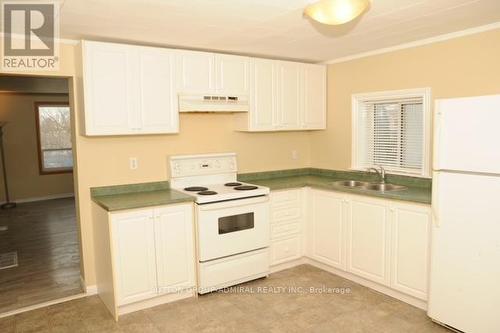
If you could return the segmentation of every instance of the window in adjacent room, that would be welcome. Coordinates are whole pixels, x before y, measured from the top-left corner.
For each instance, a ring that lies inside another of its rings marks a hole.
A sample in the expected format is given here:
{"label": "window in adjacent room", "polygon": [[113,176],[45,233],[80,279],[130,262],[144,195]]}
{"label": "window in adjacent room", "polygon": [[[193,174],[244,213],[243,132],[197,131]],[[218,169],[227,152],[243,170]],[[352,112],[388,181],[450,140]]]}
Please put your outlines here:
{"label": "window in adjacent room", "polygon": [[382,166],[390,173],[420,176],[430,176],[430,168],[429,148],[430,142],[430,89],[413,89],[415,90],[392,91],[353,95],[352,101],[353,107],[353,134],[352,157],[352,168],[358,170],[364,170],[368,168]]}
{"label": "window in adjacent room", "polygon": [[38,136],[38,144],[40,171],[41,174],[59,173],[72,172],[73,168],[73,157],[71,137],[71,122],[69,105],[65,103],[47,102],[45,103],[36,103],[35,107],[36,115],[36,120]]}

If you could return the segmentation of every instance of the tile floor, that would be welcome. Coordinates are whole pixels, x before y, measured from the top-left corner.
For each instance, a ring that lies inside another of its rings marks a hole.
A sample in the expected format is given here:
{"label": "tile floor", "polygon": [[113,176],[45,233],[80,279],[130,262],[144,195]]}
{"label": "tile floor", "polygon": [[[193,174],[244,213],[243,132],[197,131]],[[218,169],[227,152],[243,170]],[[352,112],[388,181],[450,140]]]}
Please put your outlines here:
{"label": "tile floor", "polygon": [[0,253],[18,251],[19,266],[0,270],[0,313],[43,302],[74,295],[82,292],[80,282],[80,259],[74,198],[67,198],[19,204],[16,208],[5,210],[0,209],[0,225],[7,225],[9,230],[0,232]]}
{"label": "tile floor", "polygon": [[[337,276],[308,265],[304,265],[273,274],[268,278],[243,284],[238,292],[219,292],[164,305],[122,316],[119,322],[115,323],[98,297],[88,297],[6,318],[0,320],[0,333],[22,332],[68,332],[72,333],[85,332],[253,332],[336,332],[343,333],[358,332],[385,333],[396,332],[400,333],[451,332],[430,321],[425,312],[416,308]],[[306,292],[311,287],[324,291],[328,288],[344,288],[344,293],[350,289],[350,293],[338,294],[325,292],[314,294]]]}

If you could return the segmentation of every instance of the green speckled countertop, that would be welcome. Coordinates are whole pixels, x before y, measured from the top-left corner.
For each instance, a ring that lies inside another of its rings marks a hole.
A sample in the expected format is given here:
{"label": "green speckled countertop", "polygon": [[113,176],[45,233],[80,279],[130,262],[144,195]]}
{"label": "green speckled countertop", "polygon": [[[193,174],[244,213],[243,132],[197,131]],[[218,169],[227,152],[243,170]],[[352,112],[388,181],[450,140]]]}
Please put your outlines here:
{"label": "green speckled countertop", "polygon": [[93,201],[108,211],[115,211],[138,208],[166,205],[185,202],[194,202],[194,197],[172,189],[170,189],[168,182],[157,182],[151,183],[112,186],[91,188],[91,196]]}
{"label": "green speckled countertop", "polygon": [[300,169],[244,174],[238,176],[238,180],[268,187],[272,190],[288,189],[297,188],[308,186],[315,188],[384,198],[412,202],[427,204],[431,204],[431,180],[420,178],[391,175],[387,175],[385,182],[407,186],[408,188],[404,190],[381,192],[368,190],[344,187],[333,183],[340,180],[356,180],[372,182],[377,182],[377,176],[363,172],[334,171],[330,170],[308,168]]}
{"label": "green speckled countertop", "polygon": [[[238,175],[238,180],[268,187],[272,190],[288,189],[309,186],[315,188],[398,200],[427,204],[431,204],[431,180],[427,179],[392,175],[387,175],[387,182],[407,186],[408,189],[399,191],[381,192],[345,187],[333,184],[337,180],[356,180],[372,182],[377,182],[376,175],[363,172],[353,172],[308,168],[298,169],[242,174]],[[169,182],[160,182],[100,187],[91,188],[91,196],[93,201],[108,211],[115,211],[138,208],[166,205],[185,202],[193,202],[195,198],[170,188]]]}

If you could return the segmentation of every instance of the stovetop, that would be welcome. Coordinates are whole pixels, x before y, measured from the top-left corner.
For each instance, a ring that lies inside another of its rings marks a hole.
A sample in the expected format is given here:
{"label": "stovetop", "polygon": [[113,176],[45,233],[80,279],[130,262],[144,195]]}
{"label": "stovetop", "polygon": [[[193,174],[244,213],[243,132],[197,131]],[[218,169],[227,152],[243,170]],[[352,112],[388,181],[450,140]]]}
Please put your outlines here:
{"label": "stovetop", "polygon": [[183,188],[175,188],[178,190],[189,195],[195,196],[196,198],[195,202],[200,203],[206,203],[240,199],[269,194],[269,188],[242,182],[229,182],[222,184],[204,184],[188,186]]}
{"label": "stovetop", "polygon": [[269,194],[269,188],[237,181],[237,162],[235,153],[219,153],[217,154],[189,155],[170,156],[169,160],[171,177],[170,182],[172,188],[195,197],[195,202],[200,204],[230,200],[241,199]]}

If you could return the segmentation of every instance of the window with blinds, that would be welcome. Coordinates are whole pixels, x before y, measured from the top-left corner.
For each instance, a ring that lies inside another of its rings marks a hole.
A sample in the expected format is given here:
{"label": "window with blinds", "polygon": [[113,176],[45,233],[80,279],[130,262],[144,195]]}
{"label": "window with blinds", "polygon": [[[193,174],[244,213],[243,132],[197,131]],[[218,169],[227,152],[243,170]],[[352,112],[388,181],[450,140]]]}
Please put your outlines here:
{"label": "window with blinds", "polygon": [[355,152],[354,163],[354,169],[366,169],[372,167],[383,166],[387,171],[398,174],[427,175],[428,171],[427,164],[428,159],[426,146],[428,142],[426,126],[427,117],[426,112],[427,106],[425,94],[399,94],[393,97],[389,91],[386,96],[382,93],[359,95],[354,98],[355,110],[354,124],[356,134],[353,144]]}

